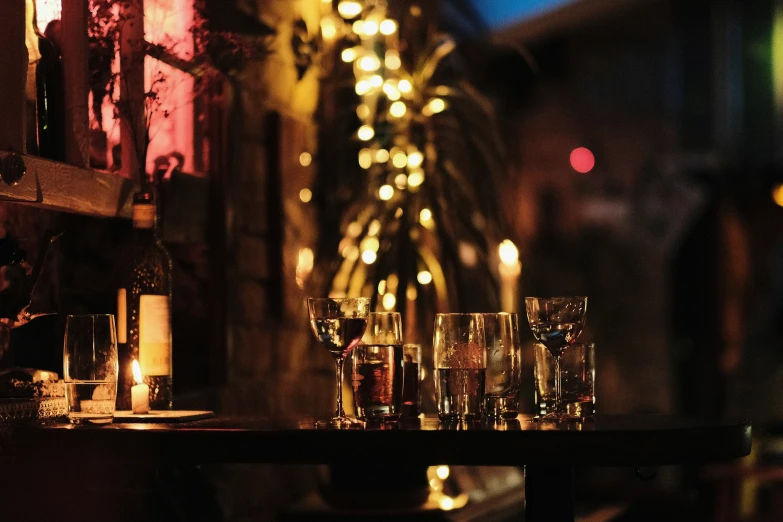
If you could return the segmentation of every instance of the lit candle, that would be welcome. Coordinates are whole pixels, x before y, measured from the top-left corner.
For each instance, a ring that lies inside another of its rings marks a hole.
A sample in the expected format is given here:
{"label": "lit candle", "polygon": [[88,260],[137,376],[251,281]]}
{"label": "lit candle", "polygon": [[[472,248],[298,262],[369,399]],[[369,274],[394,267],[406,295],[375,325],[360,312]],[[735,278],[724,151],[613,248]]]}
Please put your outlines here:
{"label": "lit candle", "polygon": [[149,412],[149,386],[143,382],[140,366],[137,360],[132,360],[132,371],[135,383],[131,390],[132,400],[132,410],[134,414],[144,414]]}
{"label": "lit candle", "polygon": [[512,241],[506,239],[500,243],[498,251],[500,260],[498,268],[500,277],[501,303],[501,310],[507,312],[513,312],[517,311],[518,282],[521,272],[521,264],[519,261],[519,251]]}

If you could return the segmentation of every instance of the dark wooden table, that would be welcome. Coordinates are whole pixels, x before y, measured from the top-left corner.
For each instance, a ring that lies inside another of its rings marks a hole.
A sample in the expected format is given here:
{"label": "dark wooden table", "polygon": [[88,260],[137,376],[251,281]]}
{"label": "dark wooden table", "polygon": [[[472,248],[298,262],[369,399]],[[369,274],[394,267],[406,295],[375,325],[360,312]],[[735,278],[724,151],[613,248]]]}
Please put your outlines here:
{"label": "dark wooden table", "polygon": [[26,428],[17,431],[10,446],[14,451],[33,452],[42,447],[55,448],[64,465],[76,465],[80,455],[98,453],[109,459],[163,463],[229,463],[338,464],[345,461],[346,454],[370,455],[382,448],[385,455],[392,455],[395,466],[450,465],[524,465],[526,472],[526,511],[528,521],[573,521],[573,468],[585,466],[650,466],[706,463],[735,459],[749,454],[751,447],[751,427],[749,422],[686,419],[666,416],[598,416],[595,420],[580,424],[557,425],[533,422],[529,416],[520,415],[517,420],[493,425],[443,425],[430,416],[417,423],[392,428],[355,430],[315,430],[310,420],[294,421],[223,417],[181,424],[115,424],[99,427],[77,427],[65,424]]}

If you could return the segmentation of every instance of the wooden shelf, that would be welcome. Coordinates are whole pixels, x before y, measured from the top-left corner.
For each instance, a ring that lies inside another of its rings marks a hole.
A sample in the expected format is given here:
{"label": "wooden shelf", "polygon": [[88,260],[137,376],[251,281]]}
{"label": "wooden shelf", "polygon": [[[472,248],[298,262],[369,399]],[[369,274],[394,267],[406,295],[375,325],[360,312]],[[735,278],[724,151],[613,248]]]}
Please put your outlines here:
{"label": "wooden shelf", "polygon": [[[0,181],[0,201],[11,201],[59,211],[63,211],[99,217],[118,217],[129,218],[131,214],[131,201],[135,186],[133,182],[117,174],[76,167],[30,155],[22,155],[26,168],[26,173],[18,185],[12,187]],[[0,151],[0,160],[11,153]]]}

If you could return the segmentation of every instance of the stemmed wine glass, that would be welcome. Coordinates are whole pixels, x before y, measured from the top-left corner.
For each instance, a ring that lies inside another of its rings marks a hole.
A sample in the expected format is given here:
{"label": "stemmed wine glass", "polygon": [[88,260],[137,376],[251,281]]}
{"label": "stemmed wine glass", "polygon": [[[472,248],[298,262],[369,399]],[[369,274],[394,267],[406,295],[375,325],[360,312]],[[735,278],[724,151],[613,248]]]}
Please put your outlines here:
{"label": "stemmed wine glass", "polygon": [[370,298],[308,298],[307,302],[311,328],[319,342],[323,344],[335,360],[336,366],[337,407],[333,418],[315,423],[317,427],[348,428],[362,426],[359,421],[346,417],[343,409],[342,396],[343,366],[345,358],[360,341],[367,327],[367,320],[370,310]]}
{"label": "stemmed wine glass", "polygon": [[562,398],[561,357],[568,346],[574,343],[583,330],[587,305],[587,297],[579,296],[572,297],[550,297],[546,298],[532,297],[525,297],[526,314],[535,339],[546,347],[552,355],[555,363],[555,406],[553,412],[543,417],[547,420],[560,420],[565,413],[562,406]]}

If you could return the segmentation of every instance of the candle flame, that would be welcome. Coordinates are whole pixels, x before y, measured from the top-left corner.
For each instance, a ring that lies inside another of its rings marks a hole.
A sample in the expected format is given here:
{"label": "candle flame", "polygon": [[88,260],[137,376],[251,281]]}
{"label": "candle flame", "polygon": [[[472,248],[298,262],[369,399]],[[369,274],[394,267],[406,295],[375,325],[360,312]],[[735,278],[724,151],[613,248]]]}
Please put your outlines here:
{"label": "candle flame", "polygon": [[506,239],[500,243],[499,248],[499,255],[500,259],[503,264],[508,266],[512,266],[516,265],[519,259],[519,252],[515,244],[511,240]]}
{"label": "candle flame", "polygon": [[141,371],[140,366],[137,360],[133,360],[132,363],[132,372],[134,380],[136,384],[142,384],[143,380]]}

